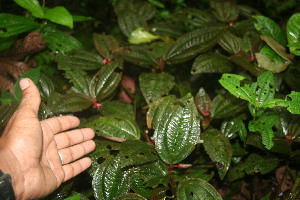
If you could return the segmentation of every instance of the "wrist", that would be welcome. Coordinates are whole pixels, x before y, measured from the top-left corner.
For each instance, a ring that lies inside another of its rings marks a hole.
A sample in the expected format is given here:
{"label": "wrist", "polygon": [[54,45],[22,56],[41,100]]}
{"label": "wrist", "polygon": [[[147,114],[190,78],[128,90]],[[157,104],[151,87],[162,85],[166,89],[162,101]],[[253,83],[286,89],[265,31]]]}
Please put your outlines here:
{"label": "wrist", "polygon": [[0,169],[3,173],[4,174],[9,174],[11,177],[11,183],[14,193],[16,199],[22,199],[22,198],[24,191],[24,177],[22,176],[21,169],[19,166],[18,162],[14,155],[6,149],[5,150],[1,148],[0,149]]}

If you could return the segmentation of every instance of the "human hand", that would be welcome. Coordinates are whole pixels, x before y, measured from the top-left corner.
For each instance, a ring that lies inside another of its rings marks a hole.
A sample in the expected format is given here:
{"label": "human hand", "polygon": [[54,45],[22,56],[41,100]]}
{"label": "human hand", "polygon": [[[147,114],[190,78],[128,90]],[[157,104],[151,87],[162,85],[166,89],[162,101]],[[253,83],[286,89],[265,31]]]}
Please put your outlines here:
{"label": "human hand", "polygon": [[[95,149],[95,142],[91,140],[94,136],[94,131],[88,128],[69,130],[77,127],[80,123],[79,118],[72,116],[66,116],[56,117],[40,121],[38,119],[38,113],[40,102],[40,95],[38,89],[31,80],[26,78],[20,81],[20,86],[22,90],[22,100],[18,108],[9,121],[0,139],[0,168],[3,172],[11,175],[12,179],[12,183],[15,193],[17,199],[33,199],[43,197],[51,193],[64,182],[72,178],[87,169],[91,164],[91,158],[87,158],[78,159],[89,153]],[[62,158],[63,164],[60,159],[59,153]]]}

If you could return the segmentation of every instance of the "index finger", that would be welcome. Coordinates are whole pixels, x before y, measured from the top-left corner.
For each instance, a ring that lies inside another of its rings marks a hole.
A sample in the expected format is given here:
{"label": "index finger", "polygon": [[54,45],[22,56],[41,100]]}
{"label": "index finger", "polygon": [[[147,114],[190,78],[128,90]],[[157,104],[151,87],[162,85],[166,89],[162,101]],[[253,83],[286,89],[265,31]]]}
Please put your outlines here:
{"label": "index finger", "polygon": [[74,128],[75,128],[80,125],[80,121],[77,117],[73,116],[59,116],[61,117],[57,117],[51,118],[41,121],[41,125],[44,131],[48,132],[48,131],[53,133],[54,134],[60,133],[60,132]]}

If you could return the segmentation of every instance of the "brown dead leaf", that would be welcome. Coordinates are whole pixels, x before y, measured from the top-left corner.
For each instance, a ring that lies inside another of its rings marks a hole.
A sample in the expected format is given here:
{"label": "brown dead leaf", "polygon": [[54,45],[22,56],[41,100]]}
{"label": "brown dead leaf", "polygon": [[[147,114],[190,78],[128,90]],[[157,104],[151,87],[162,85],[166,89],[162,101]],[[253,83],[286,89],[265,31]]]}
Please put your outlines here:
{"label": "brown dead leaf", "polygon": [[277,168],[275,173],[276,179],[279,185],[279,190],[280,192],[284,192],[292,189],[293,183],[293,179],[291,175],[288,167],[287,166],[283,166],[279,168]]}

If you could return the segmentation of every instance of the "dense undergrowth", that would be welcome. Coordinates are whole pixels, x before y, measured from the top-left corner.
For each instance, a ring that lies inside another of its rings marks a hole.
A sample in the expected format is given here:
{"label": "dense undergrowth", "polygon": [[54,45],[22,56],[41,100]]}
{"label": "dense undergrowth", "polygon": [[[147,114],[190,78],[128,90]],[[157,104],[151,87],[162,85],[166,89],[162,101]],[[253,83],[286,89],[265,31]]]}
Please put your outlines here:
{"label": "dense undergrowth", "polygon": [[98,199],[102,200],[141,199],[203,199],[207,200],[224,199],[286,199],[293,200],[300,199],[299,143],[300,135],[300,81],[299,77],[300,35],[300,6],[298,0],[229,1],[207,0],[122,0],[98,1],[94,0],[70,1],[5,0],[0,2],[0,78],[1,84],[0,131],[4,128],[22,96],[18,84],[19,77],[29,77],[38,84],[42,98],[39,115],[41,119],[68,114],[80,117],[82,126],[95,129],[97,149],[90,155],[94,163],[88,171],[66,183],[46,199]]}

